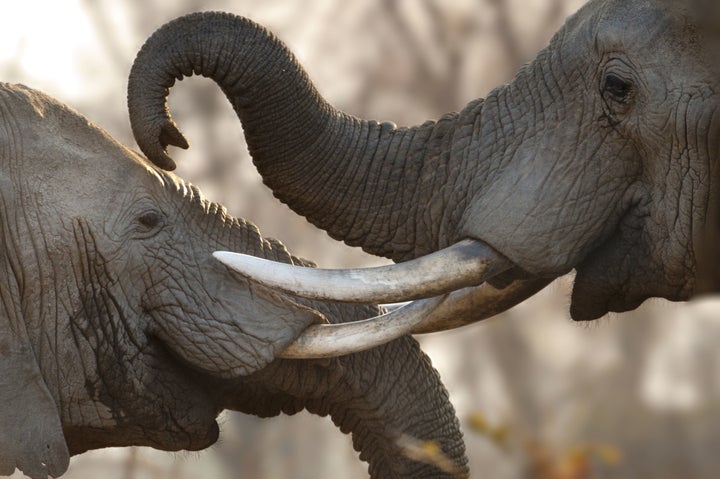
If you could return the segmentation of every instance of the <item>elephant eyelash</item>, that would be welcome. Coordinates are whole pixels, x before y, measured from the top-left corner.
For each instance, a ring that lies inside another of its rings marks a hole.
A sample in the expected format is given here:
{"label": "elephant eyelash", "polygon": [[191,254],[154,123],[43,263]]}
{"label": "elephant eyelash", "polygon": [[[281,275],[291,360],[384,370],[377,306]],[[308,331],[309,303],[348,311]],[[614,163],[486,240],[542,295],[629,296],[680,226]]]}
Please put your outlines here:
{"label": "elephant eyelash", "polygon": [[162,219],[160,214],[154,211],[150,211],[143,214],[138,218],[138,222],[142,225],[147,228],[152,228],[156,227],[161,223]]}
{"label": "elephant eyelash", "polygon": [[633,91],[633,84],[613,74],[609,74],[605,77],[605,81],[603,91],[619,102],[626,102]]}
{"label": "elephant eyelash", "polygon": [[620,124],[624,114],[628,112],[632,106],[636,92],[634,83],[614,73],[606,73],[603,77],[600,94],[603,102],[605,112],[603,116],[610,127],[615,127]]}
{"label": "elephant eyelash", "polygon": [[134,232],[142,239],[151,237],[158,233],[165,226],[165,218],[159,211],[151,210],[139,215],[136,220],[137,222]]}

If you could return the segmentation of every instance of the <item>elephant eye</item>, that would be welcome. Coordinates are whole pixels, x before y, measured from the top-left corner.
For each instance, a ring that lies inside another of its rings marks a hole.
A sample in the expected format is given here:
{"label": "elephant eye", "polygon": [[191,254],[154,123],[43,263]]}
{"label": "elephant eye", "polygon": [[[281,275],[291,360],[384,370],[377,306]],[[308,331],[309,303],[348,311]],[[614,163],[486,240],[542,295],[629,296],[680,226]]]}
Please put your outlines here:
{"label": "elephant eye", "polygon": [[159,225],[161,221],[161,217],[158,213],[154,211],[150,211],[143,214],[137,219],[139,223],[147,228],[153,228]]}
{"label": "elephant eye", "polygon": [[608,74],[605,78],[603,89],[604,93],[606,93],[614,100],[623,103],[627,100],[631,93],[633,88],[633,84],[613,74]]}
{"label": "elephant eye", "polygon": [[153,235],[159,231],[164,224],[164,218],[162,214],[155,210],[151,210],[145,212],[136,218],[137,223],[136,232],[142,237],[145,237]]}

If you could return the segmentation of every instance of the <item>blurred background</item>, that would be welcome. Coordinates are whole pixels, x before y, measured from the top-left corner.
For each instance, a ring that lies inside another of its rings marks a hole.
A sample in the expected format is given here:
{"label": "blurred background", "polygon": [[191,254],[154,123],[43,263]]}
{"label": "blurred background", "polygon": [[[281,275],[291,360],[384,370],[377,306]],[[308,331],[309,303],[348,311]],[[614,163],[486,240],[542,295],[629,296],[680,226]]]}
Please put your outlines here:
{"label": "blurred background", "polygon": [[[717,375],[720,303],[707,301],[676,305],[652,300],[635,312],[609,317],[588,325],[573,324],[567,313],[572,276],[558,280],[535,298],[492,320],[458,331],[419,338],[445,382],[464,428],[473,477],[549,479],[628,478],[714,478],[720,476],[720,379]],[[359,116],[412,125],[456,109],[511,78],[520,65],[532,58],[568,16],[582,5],[582,0],[201,0],[26,0],[6,5],[0,22],[0,80],[37,87],[80,111],[124,143],[135,147],[128,123],[125,102],[126,79],[134,56],[146,37],[166,21],[194,10],[223,10],[245,15],[269,27],[294,50],[323,94],[338,107]],[[367,478],[366,466],[358,460],[347,439],[328,420],[304,414],[267,420],[225,412],[220,443],[205,452],[172,454],[141,448],[108,449],[74,457],[66,478],[301,478]],[[267,236],[279,237],[293,252],[331,268],[385,263],[332,240],[273,199],[252,166],[244,144],[241,127],[220,91],[208,80],[192,78],[174,87],[170,103],[173,114],[193,146],[188,152],[174,151],[179,175],[200,186],[209,198],[225,204],[233,214],[253,220]]]}

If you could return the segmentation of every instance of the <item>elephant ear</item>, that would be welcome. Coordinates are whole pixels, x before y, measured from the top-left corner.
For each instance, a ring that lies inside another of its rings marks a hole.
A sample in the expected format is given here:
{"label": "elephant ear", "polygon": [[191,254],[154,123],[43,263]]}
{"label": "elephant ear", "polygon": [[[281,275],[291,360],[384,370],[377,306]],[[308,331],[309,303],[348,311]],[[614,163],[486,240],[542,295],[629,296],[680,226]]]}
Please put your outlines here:
{"label": "elephant ear", "polygon": [[0,475],[11,475],[16,467],[32,479],[47,479],[48,475],[55,477],[62,475],[67,469],[69,464],[69,453],[62,429],[57,407],[43,379],[34,355],[24,336],[24,328],[20,328],[20,335],[3,310],[0,301]]}
{"label": "elephant ear", "polygon": [[[26,323],[20,312],[20,289],[14,278],[9,252],[2,250],[0,257],[0,476],[12,475],[16,468],[32,479],[46,479],[50,476],[59,477],[68,469],[70,455],[63,431],[58,407],[47,386],[42,375],[26,329]],[[10,191],[12,182],[0,174],[0,192]],[[6,211],[15,205],[8,204],[9,195],[0,195],[0,209]],[[0,220],[0,235],[7,235],[7,225]],[[0,110],[0,117],[7,112]]]}

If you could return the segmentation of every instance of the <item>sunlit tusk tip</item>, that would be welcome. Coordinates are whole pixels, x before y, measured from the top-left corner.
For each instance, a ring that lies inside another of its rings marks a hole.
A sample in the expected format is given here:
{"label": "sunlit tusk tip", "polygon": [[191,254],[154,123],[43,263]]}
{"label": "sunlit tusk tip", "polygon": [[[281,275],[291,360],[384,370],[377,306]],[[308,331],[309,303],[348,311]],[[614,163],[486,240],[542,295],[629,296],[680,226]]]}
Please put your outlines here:
{"label": "sunlit tusk tip", "polygon": [[213,257],[217,260],[221,262],[223,262],[223,260],[226,256],[229,253],[226,251],[214,251],[212,254]]}
{"label": "sunlit tusk tip", "polygon": [[212,253],[213,257],[217,259],[222,262],[228,261],[232,256],[233,255],[248,256],[241,253],[235,253],[227,251],[226,251],[219,250]]}
{"label": "sunlit tusk tip", "polygon": [[283,263],[277,263],[250,255],[226,251],[216,251],[212,253],[213,257],[228,267],[243,275],[250,276],[255,273],[255,269],[265,264],[279,264],[285,266]]}

